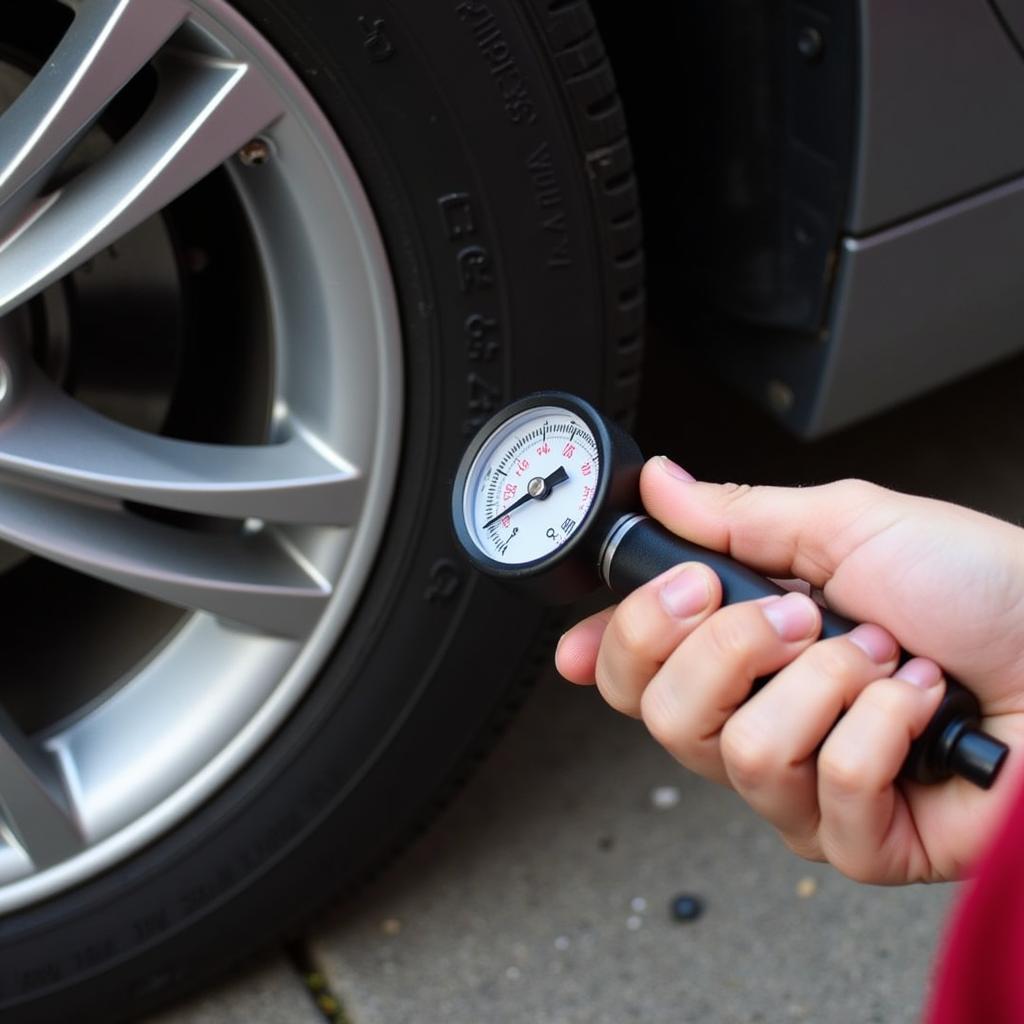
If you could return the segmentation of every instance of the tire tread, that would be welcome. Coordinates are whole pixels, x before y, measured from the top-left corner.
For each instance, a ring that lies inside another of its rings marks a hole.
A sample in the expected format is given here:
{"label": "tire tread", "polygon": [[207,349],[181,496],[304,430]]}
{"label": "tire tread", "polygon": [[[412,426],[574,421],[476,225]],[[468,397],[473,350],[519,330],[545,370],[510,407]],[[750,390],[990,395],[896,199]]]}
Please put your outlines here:
{"label": "tire tread", "polygon": [[605,263],[606,318],[612,343],[606,347],[607,412],[629,425],[639,396],[639,368],[643,361],[645,302],[643,287],[645,264],[640,203],[624,109],[593,11],[586,0],[530,0],[553,59],[553,66],[562,83],[582,149],[603,245],[610,258]]}

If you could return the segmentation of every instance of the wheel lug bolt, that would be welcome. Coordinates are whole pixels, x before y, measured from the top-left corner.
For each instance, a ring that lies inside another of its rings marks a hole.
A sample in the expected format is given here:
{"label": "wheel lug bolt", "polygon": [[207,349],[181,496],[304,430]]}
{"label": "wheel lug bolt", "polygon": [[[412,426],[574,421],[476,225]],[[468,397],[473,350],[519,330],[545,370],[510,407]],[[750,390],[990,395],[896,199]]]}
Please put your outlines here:
{"label": "wheel lug bolt", "polygon": [[238,152],[238,157],[244,166],[262,166],[270,160],[271,151],[269,143],[265,139],[257,137],[244,145]]}

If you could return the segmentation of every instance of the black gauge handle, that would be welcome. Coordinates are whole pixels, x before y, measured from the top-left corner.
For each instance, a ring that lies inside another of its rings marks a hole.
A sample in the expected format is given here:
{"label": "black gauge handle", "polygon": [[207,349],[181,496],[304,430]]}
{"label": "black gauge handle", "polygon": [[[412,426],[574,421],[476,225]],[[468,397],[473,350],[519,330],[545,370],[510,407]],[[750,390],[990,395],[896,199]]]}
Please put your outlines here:
{"label": "black gauge handle", "polygon": [[[721,580],[724,605],[786,593],[781,587],[725,555],[689,543],[643,515],[624,516],[612,526],[600,554],[600,570],[604,581],[620,597],[682,562],[700,562],[710,567]],[[948,678],[943,700],[924,732],[913,744],[902,770],[903,776],[919,783],[936,783],[957,774],[985,790],[993,784],[1008,754],[1008,746],[979,729],[980,709],[977,699],[957,681]],[[847,634],[856,624],[828,610],[823,610],[821,639]],[[901,651],[900,665],[911,657]]]}

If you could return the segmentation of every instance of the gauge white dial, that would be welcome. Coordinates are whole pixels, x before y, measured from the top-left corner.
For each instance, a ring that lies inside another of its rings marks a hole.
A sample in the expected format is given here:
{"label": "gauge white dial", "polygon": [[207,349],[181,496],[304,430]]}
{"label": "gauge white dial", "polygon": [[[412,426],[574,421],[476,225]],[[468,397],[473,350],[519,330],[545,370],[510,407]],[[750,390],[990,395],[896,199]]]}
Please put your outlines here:
{"label": "gauge white dial", "polygon": [[482,447],[469,471],[462,506],[471,537],[485,555],[508,565],[526,564],[551,555],[573,535],[591,508],[601,470],[598,448],[592,432],[576,415],[554,406],[529,409],[507,421]]}

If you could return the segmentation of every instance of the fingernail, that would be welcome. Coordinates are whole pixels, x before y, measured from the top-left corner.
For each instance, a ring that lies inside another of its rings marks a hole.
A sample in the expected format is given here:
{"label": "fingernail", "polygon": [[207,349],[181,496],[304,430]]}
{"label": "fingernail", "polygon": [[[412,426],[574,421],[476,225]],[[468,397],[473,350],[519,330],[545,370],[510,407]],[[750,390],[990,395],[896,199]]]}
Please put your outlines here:
{"label": "fingernail", "polygon": [[887,631],[880,627],[872,624],[863,624],[858,626],[847,635],[848,639],[863,651],[877,664],[881,665],[895,658],[898,652],[898,646],[895,640]]}
{"label": "fingernail", "polygon": [[817,631],[819,622],[819,612],[810,597],[797,593],[790,593],[762,606],[763,613],[780,638],[788,642],[795,641],[807,638]]}
{"label": "fingernail", "polygon": [[941,669],[936,663],[924,658],[914,658],[902,666],[896,673],[894,678],[902,680],[922,689],[929,689],[941,682],[943,674]]}
{"label": "fingernail", "polygon": [[662,588],[660,594],[661,603],[667,612],[675,618],[686,619],[697,614],[707,607],[711,597],[709,584],[705,573],[699,569],[690,567],[685,569],[666,583]]}
{"label": "fingernail", "polygon": [[688,482],[694,482],[696,478],[665,455],[658,457],[659,464],[666,473],[676,479]]}

